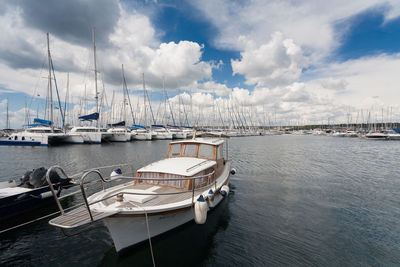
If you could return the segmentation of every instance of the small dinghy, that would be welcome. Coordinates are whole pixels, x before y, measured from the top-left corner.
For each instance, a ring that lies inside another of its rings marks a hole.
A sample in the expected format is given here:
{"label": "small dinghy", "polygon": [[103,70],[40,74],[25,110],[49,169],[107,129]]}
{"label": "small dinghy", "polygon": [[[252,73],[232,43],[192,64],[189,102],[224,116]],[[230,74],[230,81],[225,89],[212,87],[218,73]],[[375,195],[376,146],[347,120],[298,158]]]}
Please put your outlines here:
{"label": "small dinghy", "polygon": [[[208,212],[219,204],[229,193],[229,187],[230,175],[235,173],[231,166],[227,156],[227,147],[223,138],[194,138],[190,140],[171,142],[166,158],[152,163],[133,172],[115,171],[102,174],[99,169],[88,171],[82,177],[80,181],[84,204],[80,207],[65,213],[59,201],[58,204],[62,215],[53,219],[49,223],[54,226],[61,228],[66,235],[70,235],[72,227],[77,229],[74,234],[88,230],[95,226],[84,229],[84,226],[102,220],[109,231],[118,253],[147,240],[164,233],[193,220],[199,224],[207,223]],[[88,175],[97,175],[103,186],[103,190],[87,197],[83,186]],[[104,185],[116,180],[115,177],[126,182],[105,189]]]}
{"label": "small dinghy", "polygon": [[[44,166],[27,172],[18,180],[11,180],[3,182],[0,182],[0,220],[5,220],[50,203],[54,202],[50,188],[46,180],[46,174],[48,170]],[[61,178],[56,171],[51,171],[49,174],[50,180],[59,197],[63,188],[67,188],[73,185],[70,178]]]}

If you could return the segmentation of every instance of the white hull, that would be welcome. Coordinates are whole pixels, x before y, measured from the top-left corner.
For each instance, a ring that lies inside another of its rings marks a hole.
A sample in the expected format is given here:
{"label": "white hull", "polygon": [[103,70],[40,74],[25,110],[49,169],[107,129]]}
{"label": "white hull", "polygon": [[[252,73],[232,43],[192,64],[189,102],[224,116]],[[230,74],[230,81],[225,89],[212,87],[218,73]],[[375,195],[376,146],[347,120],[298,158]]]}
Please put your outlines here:
{"label": "white hull", "polygon": [[75,135],[80,134],[78,135],[82,136],[83,140],[84,143],[93,144],[100,144],[101,142],[102,134],[99,130],[98,128],[91,126],[85,127],[79,126],[77,127],[73,127],[69,133],[67,134],[71,135]]}
{"label": "white hull", "polygon": [[82,132],[81,134],[83,138],[84,142],[84,143],[93,144],[100,144],[101,142],[101,133],[99,132]]}
{"label": "white hull", "polygon": [[135,140],[152,140],[152,136],[151,133],[138,133],[135,135],[131,137]]}
{"label": "white hull", "polygon": [[400,140],[400,134],[388,134],[387,137],[388,140]]}
{"label": "white hull", "polygon": [[84,143],[84,139],[82,135],[78,134],[66,134],[65,138],[63,139],[63,143],[74,144],[82,144]]}
{"label": "white hull", "polygon": [[173,139],[173,137],[172,133],[166,132],[156,132],[154,133],[156,134],[152,135],[152,139],[159,140],[169,140]]}
{"label": "white hull", "polygon": [[179,139],[185,139],[187,138],[187,134],[183,132],[177,132],[173,134],[175,135],[174,138]]}
{"label": "white hull", "polygon": [[[105,224],[109,231],[113,240],[117,252],[121,252],[121,250],[131,247],[148,240],[148,234],[146,222],[146,217],[131,217],[127,215],[125,216],[121,216],[109,217],[104,220]],[[192,208],[186,210],[175,214],[157,215],[152,216],[148,213],[148,222],[150,230],[150,236],[154,237],[167,232],[188,222],[194,220],[194,212]],[[223,196],[217,195],[210,206],[215,207],[223,200]]]}
{"label": "white hull", "polygon": [[130,137],[131,138],[129,133],[112,133],[111,137],[110,135],[109,141],[114,142],[125,142],[130,141]]}
{"label": "white hull", "polygon": [[46,146],[48,145],[48,134],[40,133],[31,133],[27,132],[23,131],[25,132],[21,132],[13,134],[10,136],[11,140],[18,141],[24,140],[31,141],[35,141],[40,142],[41,145]]}
{"label": "white hull", "polygon": [[[148,240],[146,221],[145,217],[107,217],[104,221],[112,237],[117,252],[119,252],[123,249],[128,248],[146,240]],[[188,209],[187,211],[170,215],[164,215],[148,216],[151,238],[173,229],[193,219],[194,217],[192,209]]]}

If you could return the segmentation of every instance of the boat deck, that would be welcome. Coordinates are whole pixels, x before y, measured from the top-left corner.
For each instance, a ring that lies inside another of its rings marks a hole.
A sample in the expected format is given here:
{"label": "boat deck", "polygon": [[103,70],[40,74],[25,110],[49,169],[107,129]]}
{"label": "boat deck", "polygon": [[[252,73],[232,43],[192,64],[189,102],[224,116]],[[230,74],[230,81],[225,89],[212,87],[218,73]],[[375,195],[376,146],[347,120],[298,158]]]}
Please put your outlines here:
{"label": "boat deck", "polygon": [[[49,222],[51,225],[56,226],[63,228],[73,228],[81,226],[86,224],[91,223],[91,220],[87,209],[85,205],[75,209],[51,220]],[[117,211],[113,212],[101,212],[93,211],[91,208],[91,212],[93,217],[93,221],[96,221],[112,215],[116,213],[117,213]]]}
{"label": "boat deck", "polygon": [[[187,190],[175,188],[169,186],[149,184],[142,183],[144,184],[131,185],[115,191],[120,192],[127,192],[131,189],[144,192],[150,189],[154,189],[151,191],[147,191],[153,194],[158,193],[162,194],[167,193],[177,193],[175,194],[150,196],[154,198],[142,203],[139,201],[127,200],[120,202],[116,202],[116,196],[100,202],[102,204],[106,206],[113,206],[113,210],[109,212],[100,212],[91,206],[91,212],[93,217],[93,221],[97,221],[120,212],[120,208],[130,208],[134,209],[139,207],[139,209],[146,207],[170,204],[192,199],[192,191],[187,192]],[[91,220],[86,206],[82,206],[53,219],[49,222],[51,225],[63,228],[75,228],[92,222]],[[206,187],[203,187],[196,189],[194,195],[198,195],[211,186],[210,184]],[[148,197],[151,195],[145,195],[147,196],[139,195],[144,197]],[[113,194],[112,190],[109,194]]]}
{"label": "boat deck", "polygon": [[[153,188],[155,189],[149,192],[153,194],[162,194],[154,196],[154,198],[149,200],[142,203],[138,201],[132,200],[122,202],[117,208],[125,208],[146,207],[164,205],[179,202],[190,199],[191,200],[193,194],[192,191],[188,191],[187,189],[181,189],[163,185],[148,184],[142,183],[144,184],[131,185],[126,187],[122,190],[117,190],[122,192],[127,191],[128,193],[130,189],[141,190],[146,191]],[[102,202],[103,205],[107,206],[111,205],[116,202],[116,197],[113,197]],[[205,191],[206,189],[211,187],[213,185],[208,185],[208,186],[195,189],[194,194],[195,196]],[[163,194],[169,194],[167,195],[161,195]]]}

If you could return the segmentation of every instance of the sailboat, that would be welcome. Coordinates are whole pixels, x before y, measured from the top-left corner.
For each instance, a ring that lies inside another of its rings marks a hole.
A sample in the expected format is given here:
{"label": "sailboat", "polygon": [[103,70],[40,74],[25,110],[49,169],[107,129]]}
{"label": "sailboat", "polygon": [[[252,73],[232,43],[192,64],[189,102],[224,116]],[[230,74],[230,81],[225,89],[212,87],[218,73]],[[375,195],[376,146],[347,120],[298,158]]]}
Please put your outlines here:
{"label": "sailboat", "polygon": [[[108,141],[115,142],[126,142],[131,140],[131,134],[128,130],[126,126],[126,111],[127,99],[125,87],[123,89],[123,93],[122,110],[123,120],[120,122],[112,124],[108,124],[111,128],[106,131],[111,134],[111,136]],[[122,66],[122,71],[123,85],[125,80],[124,73],[123,64]]]}
{"label": "sailboat", "polygon": [[92,41],[93,47],[94,69],[95,91],[96,108],[96,112],[90,114],[81,116],[79,118],[82,122],[85,121],[91,122],[96,120],[96,126],[73,126],[69,133],[78,133],[83,136],[85,143],[94,144],[100,144],[102,140],[108,136],[107,134],[103,134],[100,130],[98,120],[99,122],[99,109],[98,96],[97,73],[98,73],[97,68],[96,52],[95,37],[95,32],[92,28]]}
{"label": "sailboat", "polygon": [[143,121],[143,125],[137,124],[132,125],[132,132],[131,130],[132,135],[131,136],[132,140],[138,140],[142,141],[147,140],[151,140],[153,139],[153,135],[151,130],[147,127],[147,115],[146,94],[146,90],[144,77],[144,73],[142,74],[143,90],[143,118],[142,116]]}
{"label": "sailboat", "polygon": [[[49,41],[49,33],[47,33],[48,62],[48,68],[49,72],[48,81],[48,90],[50,97],[50,120],[35,118],[33,124],[25,125],[26,129],[24,131],[15,133],[9,136],[8,140],[2,140],[0,144],[5,145],[29,145],[34,146],[38,145],[47,146],[50,144],[71,143],[76,144],[83,144],[83,137],[79,134],[66,134],[60,129],[55,128],[53,123],[54,119],[53,111],[52,78],[52,64]],[[61,112],[61,106],[60,109]]]}

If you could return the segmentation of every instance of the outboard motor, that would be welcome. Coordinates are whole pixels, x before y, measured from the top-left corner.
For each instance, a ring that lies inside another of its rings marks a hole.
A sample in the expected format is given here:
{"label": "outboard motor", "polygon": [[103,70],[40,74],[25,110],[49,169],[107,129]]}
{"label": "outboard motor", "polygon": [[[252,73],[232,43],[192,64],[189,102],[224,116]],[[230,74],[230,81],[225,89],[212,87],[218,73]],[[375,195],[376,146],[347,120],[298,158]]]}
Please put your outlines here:
{"label": "outboard motor", "polygon": [[62,181],[62,179],[59,175],[56,170],[52,169],[49,174],[49,176],[51,183],[58,183]]}
{"label": "outboard motor", "polygon": [[29,182],[34,188],[38,188],[38,187],[42,186],[46,179],[45,177],[47,170],[47,169],[43,167],[39,167],[41,168],[34,169],[32,174],[29,180]]}
{"label": "outboard motor", "polygon": [[20,182],[19,186],[25,186],[23,187],[28,186],[28,187],[30,186],[29,183],[30,178],[32,174],[32,171],[28,171],[24,173],[20,180]]}

